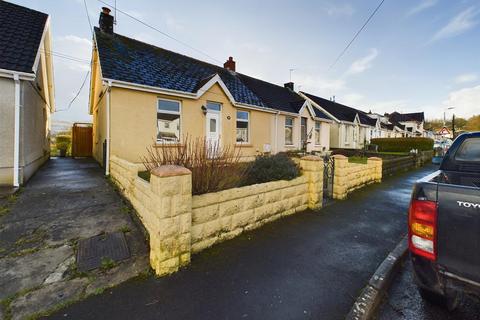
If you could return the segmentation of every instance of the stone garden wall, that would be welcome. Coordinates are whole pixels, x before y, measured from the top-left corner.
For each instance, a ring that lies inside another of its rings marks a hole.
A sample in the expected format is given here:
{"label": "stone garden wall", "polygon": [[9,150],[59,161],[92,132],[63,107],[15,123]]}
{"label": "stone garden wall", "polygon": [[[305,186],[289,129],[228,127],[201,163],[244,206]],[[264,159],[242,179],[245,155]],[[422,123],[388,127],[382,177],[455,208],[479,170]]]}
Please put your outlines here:
{"label": "stone garden wall", "polygon": [[180,267],[189,263],[191,253],[200,251],[218,242],[234,237],[246,230],[253,229],[281,217],[299,212],[308,208],[317,209],[321,207],[323,196],[323,159],[313,156],[308,156],[301,159],[302,176],[289,181],[275,181],[196,196],[192,196],[191,187],[191,173],[188,169],[177,166],[162,166],[152,170],[149,183],[138,176],[138,166],[112,155],[110,169],[112,178],[126,198],[132,203],[149,234],[150,240],[150,262],[157,275],[163,275],[176,271]]}
{"label": "stone garden wall", "polygon": [[334,162],[333,195],[333,199],[345,199],[349,193],[357,189],[372,183],[381,182],[382,176],[382,159],[374,157],[368,158],[367,163],[366,164],[354,163],[350,163],[347,157],[340,155],[334,155]]}

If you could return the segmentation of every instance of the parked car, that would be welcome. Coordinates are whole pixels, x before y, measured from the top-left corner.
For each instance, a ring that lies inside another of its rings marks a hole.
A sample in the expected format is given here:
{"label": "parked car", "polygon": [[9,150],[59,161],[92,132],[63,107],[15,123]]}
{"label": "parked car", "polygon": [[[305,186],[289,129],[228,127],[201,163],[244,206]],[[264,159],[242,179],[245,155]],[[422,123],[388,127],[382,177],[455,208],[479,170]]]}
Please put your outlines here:
{"label": "parked car", "polygon": [[454,310],[463,294],[472,294],[480,297],[480,132],[463,134],[456,139],[445,155],[440,166],[439,170],[415,183],[409,210],[409,249],[414,272],[414,277],[422,297],[427,300],[445,305],[449,310]]}
{"label": "parked car", "polygon": [[451,146],[453,142],[449,139],[445,139],[443,140],[439,140],[435,141],[434,146],[434,155],[432,159],[432,163],[438,165],[440,165],[443,158],[446,153]]}

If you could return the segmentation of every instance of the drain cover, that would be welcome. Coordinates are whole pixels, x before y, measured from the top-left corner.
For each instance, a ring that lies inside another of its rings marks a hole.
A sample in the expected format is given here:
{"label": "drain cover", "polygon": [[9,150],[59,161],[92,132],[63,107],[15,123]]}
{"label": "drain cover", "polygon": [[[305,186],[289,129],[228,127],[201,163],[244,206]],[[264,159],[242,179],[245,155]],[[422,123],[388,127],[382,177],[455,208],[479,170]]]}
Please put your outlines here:
{"label": "drain cover", "polygon": [[77,257],[77,267],[80,272],[83,272],[94,269],[101,267],[102,259],[108,258],[114,261],[126,260],[130,255],[127,243],[123,232],[115,232],[113,233],[107,233],[85,239],[79,239]]}

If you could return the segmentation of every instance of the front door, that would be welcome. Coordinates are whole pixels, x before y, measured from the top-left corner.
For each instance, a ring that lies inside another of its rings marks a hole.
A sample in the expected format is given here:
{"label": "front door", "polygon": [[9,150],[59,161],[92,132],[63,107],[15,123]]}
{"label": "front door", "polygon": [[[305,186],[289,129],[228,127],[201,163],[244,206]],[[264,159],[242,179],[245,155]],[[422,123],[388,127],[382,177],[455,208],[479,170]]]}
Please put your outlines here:
{"label": "front door", "polygon": [[208,153],[212,156],[216,155],[219,148],[220,140],[220,113],[214,112],[207,112],[206,117],[206,134]]}

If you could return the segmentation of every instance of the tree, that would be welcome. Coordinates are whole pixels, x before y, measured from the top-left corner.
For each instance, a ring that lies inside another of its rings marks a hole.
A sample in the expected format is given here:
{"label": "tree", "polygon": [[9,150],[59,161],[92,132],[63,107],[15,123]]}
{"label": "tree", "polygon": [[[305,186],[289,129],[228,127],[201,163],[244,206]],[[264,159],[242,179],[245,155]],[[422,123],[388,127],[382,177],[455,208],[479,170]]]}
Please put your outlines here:
{"label": "tree", "polygon": [[469,118],[465,126],[465,130],[470,131],[480,131],[480,115],[475,115],[477,116],[471,116],[473,117]]}

